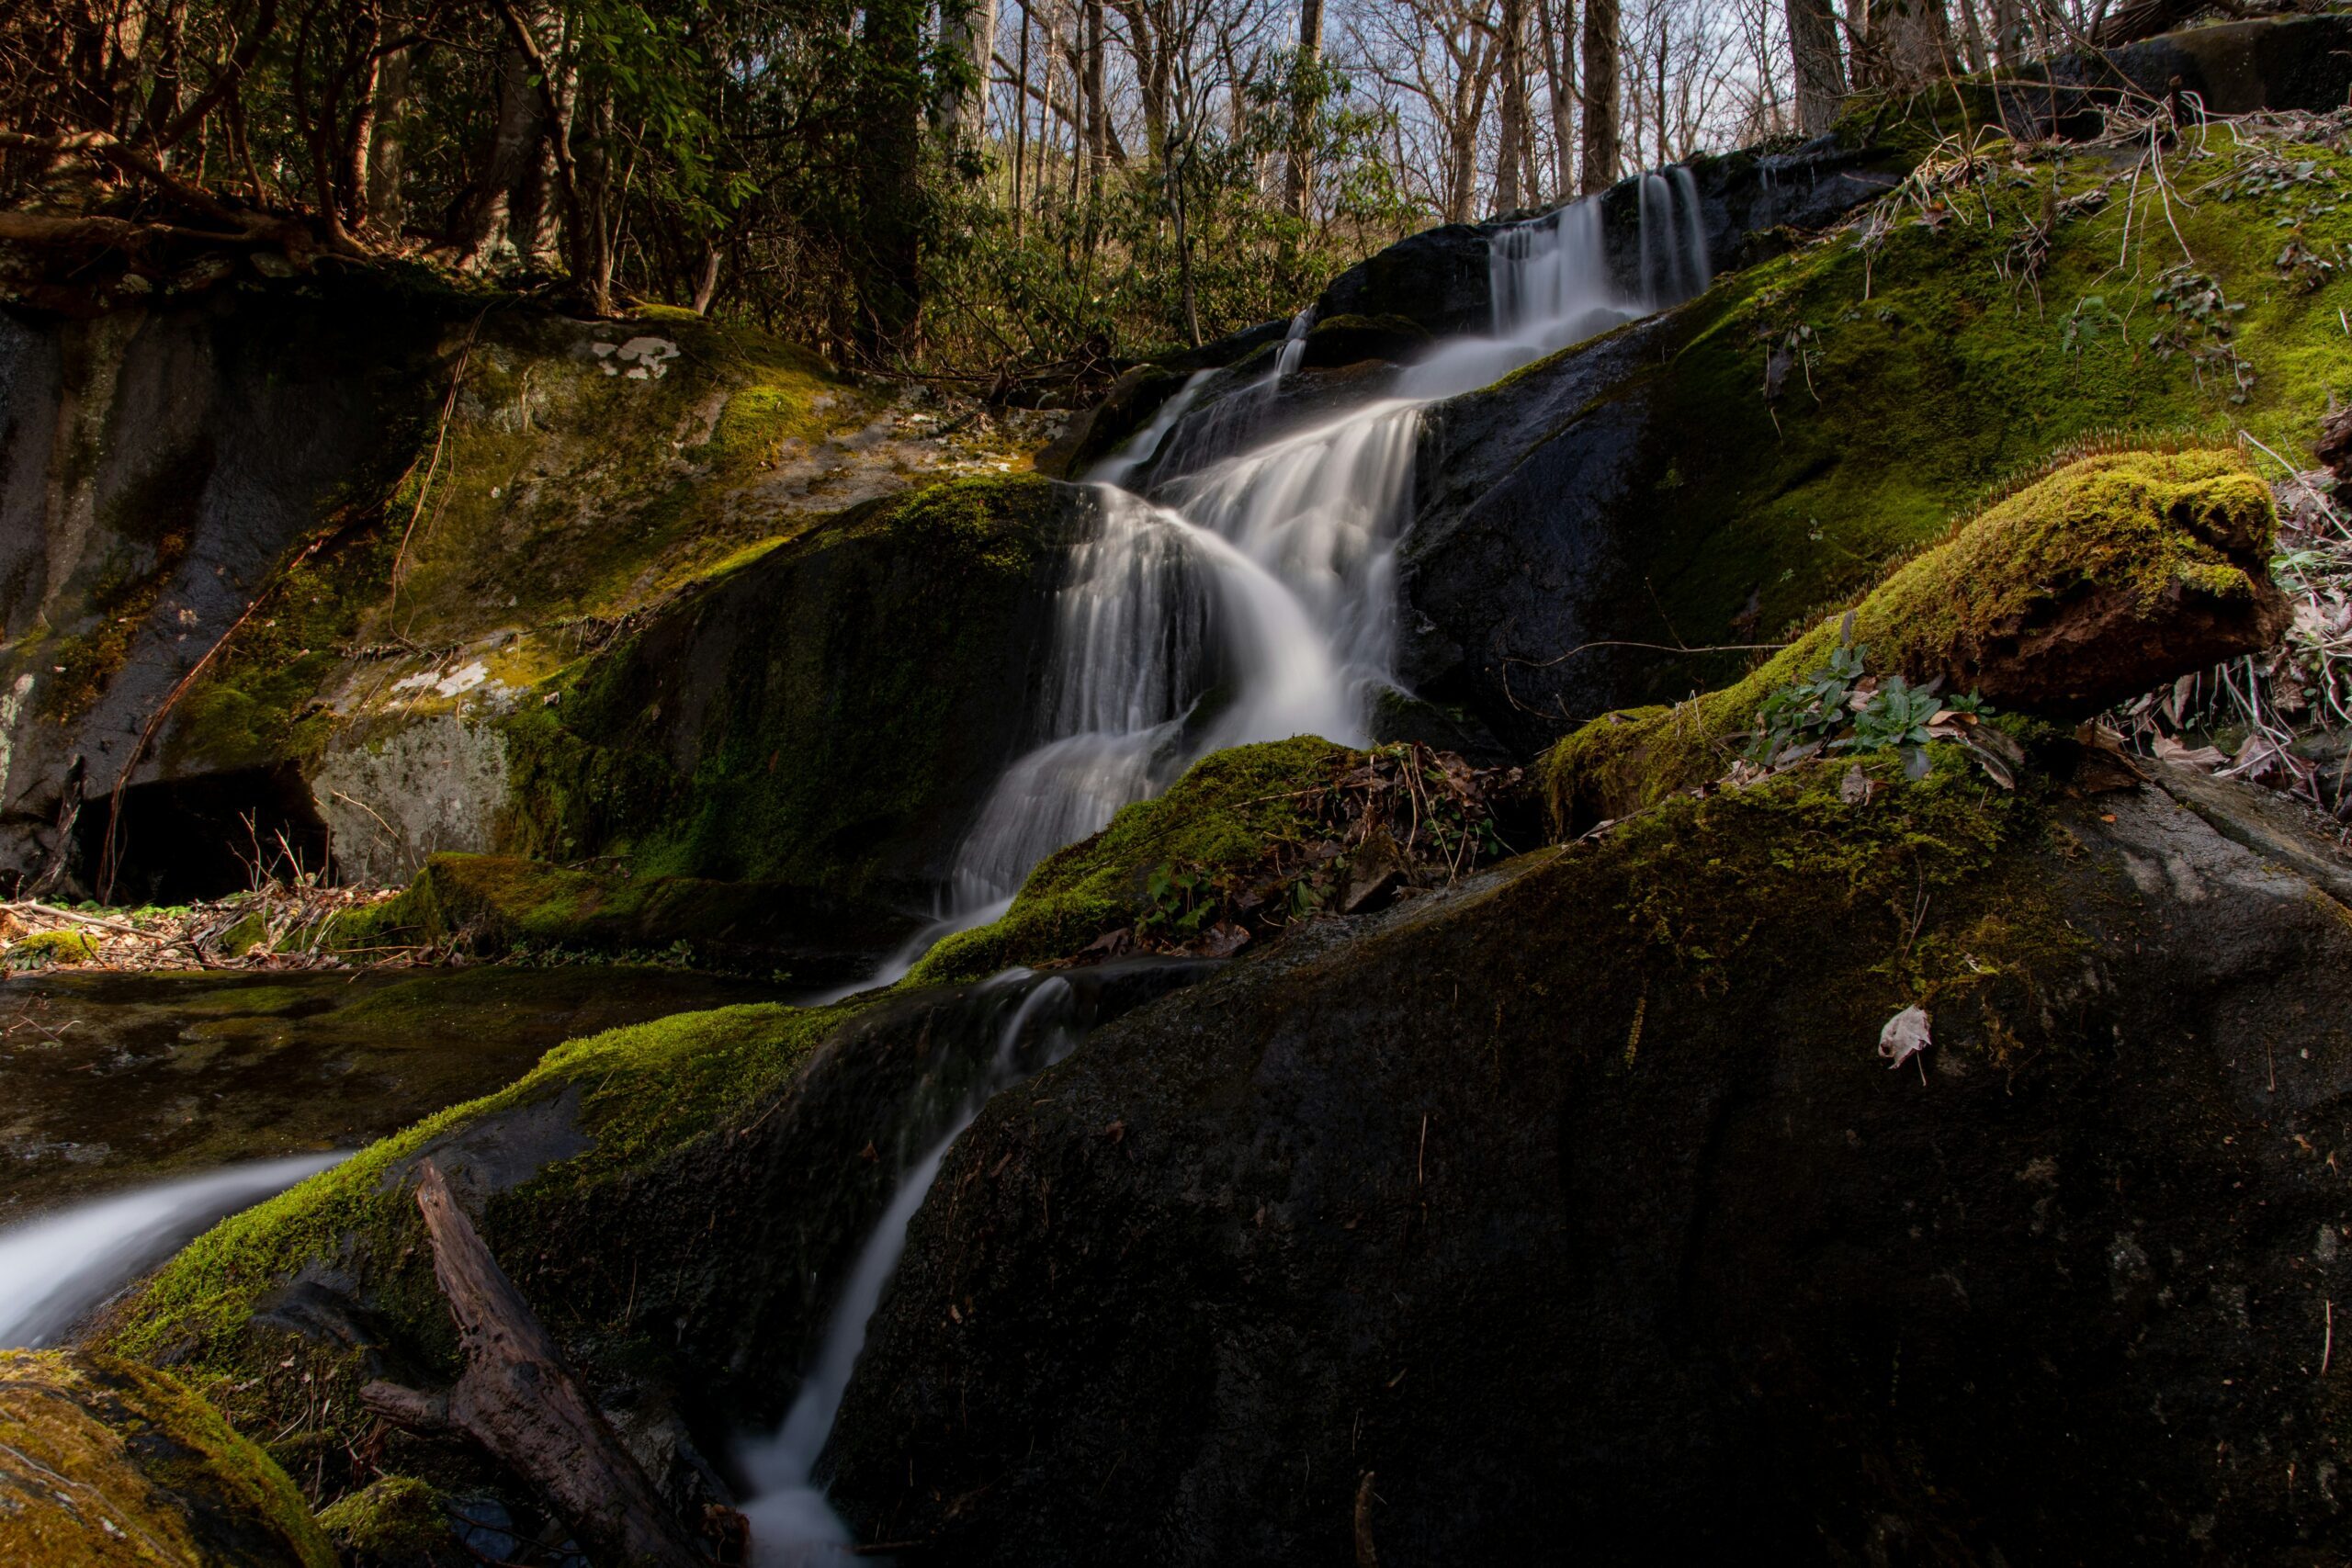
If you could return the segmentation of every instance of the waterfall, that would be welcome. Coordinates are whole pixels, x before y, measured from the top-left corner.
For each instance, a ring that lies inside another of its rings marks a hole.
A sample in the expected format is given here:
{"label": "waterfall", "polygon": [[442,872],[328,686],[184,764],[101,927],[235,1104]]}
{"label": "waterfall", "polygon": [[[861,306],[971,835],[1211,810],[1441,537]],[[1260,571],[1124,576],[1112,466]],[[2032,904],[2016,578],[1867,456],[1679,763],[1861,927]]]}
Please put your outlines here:
{"label": "waterfall", "polygon": [[1070,985],[1058,978],[1041,979],[1017,969],[989,981],[983,989],[1014,1000],[988,1067],[952,1111],[947,1127],[906,1165],[888,1206],[863,1245],[824,1334],[818,1355],[782,1425],[774,1434],[742,1450],[739,1458],[752,1492],[743,1509],[752,1526],[757,1568],[843,1562],[854,1540],[813,1482],[813,1472],[864,1345],[869,1321],[899,1261],[910,1222],[933,1181],[948,1149],[994,1094],[1061,1059],[1076,1042]]}
{"label": "waterfall", "polygon": [[[1096,531],[1075,550],[1057,603],[1053,653],[1036,708],[1033,747],[1009,767],[981,808],[957,856],[940,932],[992,919],[1043,856],[1101,828],[1120,807],[1161,790],[1202,754],[1227,746],[1311,732],[1345,744],[1364,744],[1378,693],[1396,686],[1396,551],[1408,519],[1421,409],[1483,386],[1535,359],[1700,292],[1710,279],[1702,219],[1691,174],[1680,167],[1638,179],[1639,275],[1628,287],[1611,276],[1600,201],[1588,199],[1494,233],[1489,251],[1492,331],[1441,344],[1402,373],[1396,393],[1311,427],[1243,443],[1303,355],[1312,310],[1295,316],[1267,373],[1198,410],[1216,372],[1194,375],[1136,438],[1089,476]],[[1137,478],[1157,457],[1159,480],[1136,489]]]}
{"label": "waterfall", "polygon": [[55,1342],[81,1317],[226,1215],[272,1196],[343,1158],[343,1154],[317,1154],[232,1167],[197,1176],[154,1183],[64,1208],[53,1214],[0,1230],[0,1348],[38,1348]]}
{"label": "waterfall", "polygon": [[[1097,466],[1088,482],[1096,526],[1073,550],[1056,604],[1052,652],[1034,715],[1034,743],[1002,774],[961,845],[943,915],[868,985],[898,977],[932,940],[999,915],[1038,859],[1102,827],[1119,807],[1157,792],[1208,750],[1305,733],[1361,745],[1379,691],[1396,686],[1396,550],[1407,524],[1422,409],[1704,288],[1708,270],[1695,187],[1681,170],[1643,179],[1641,275],[1627,288],[1611,279],[1599,204],[1589,200],[1496,233],[1489,254],[1493,331],[1440,344],[1402,374],[1396,395],[1225,452],[1299,365],[1312,314],[1301,311],[1266,373],[1200,408],[1218,372],[1194,375],[1123,449]],[[759,1568],[840,1560],[854,1541],[813,1480],[817,1463],[911,1222],[952,1144],[993,1094],[1057,1059],[1075,1044],[1069,983],[1012,970],[989,986],[1019,996],[984,1077],[906,1163],[890,1203],[860,1250],[813,1364],[782,1427],[742,1452]],[[941,1119],[918,1108],[905,1124],[937,1128]]]}

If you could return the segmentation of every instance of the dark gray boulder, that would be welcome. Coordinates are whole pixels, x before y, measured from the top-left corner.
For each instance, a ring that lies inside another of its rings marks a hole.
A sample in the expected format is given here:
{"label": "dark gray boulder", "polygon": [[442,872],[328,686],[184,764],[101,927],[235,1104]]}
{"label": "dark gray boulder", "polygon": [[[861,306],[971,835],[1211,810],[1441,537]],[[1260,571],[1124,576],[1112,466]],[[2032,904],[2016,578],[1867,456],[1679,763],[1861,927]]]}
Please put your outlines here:
{"label": "dark gray boulder", "polygon": [[[2290,865],[2241,847],[2154,787],[2053,805],[1991,827],[1965,772],[1849,808],[1781,786],[1681,805],[1598,846],[1541,852],[1456,892],[1306,935],[1110,1027],[1023,1093],[1000,1098],[950,1155],[872,1331],[831,1447],[831,1495],[868,1540],[914,1540],[956,1563],[1241,1562],[1688,1562],[1728,1550],[1758,1561],[1973,1563],[2322,1562],[2345,1529],[2343,1374],[2320,1375],[2352,1250],[2336,1166],[2352,1149],[2352,916]],[[1924,997],[1936,1043],[1894,1072],[1877,1051],[1882,1023]],[[1835,859],[1875,842],[1884,862]]]}

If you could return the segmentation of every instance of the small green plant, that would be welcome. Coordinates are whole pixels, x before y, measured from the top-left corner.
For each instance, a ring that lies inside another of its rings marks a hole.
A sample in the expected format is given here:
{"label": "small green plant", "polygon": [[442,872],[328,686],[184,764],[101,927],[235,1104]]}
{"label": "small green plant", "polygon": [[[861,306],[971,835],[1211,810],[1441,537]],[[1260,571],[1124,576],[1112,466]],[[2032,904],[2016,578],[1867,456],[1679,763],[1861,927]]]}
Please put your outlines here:
{"label": "small green plant", "polygon": [[1197,869],[1164,863],[1148,872],[1146,892],[1150,908],[1143,913],[1140,924],[1147,930],[1189,937],[1197,933],[1218,908],[1210,876]]}
{"label": "small green plant", "polygon": [[2207,369],[2226,381],[2228,401],[2246,403],[2257,378],[2254,365],[2238,353],[2234,344],[2234,316],[2245,310],[2243,303],[2228,301],[2215,279],[2186,265],[2171,268],[2160,277],[2152,300],[2171,320],[2149,339],[2149,347],[2163,360],[2180,353],[2187,355],[2201,387]]}
{"label": "small green plant", "polygon": [[1925,748],[1929,739],[1928,727],[1945,705],[1930,689],[1912,686],[1900,674],[1890,676],[1854,716],[1853,734],[1832,743],[1833,749],[1860,750],[1898,750],[1903,757],[1906,777],[1924,778],[1930,767]]}
{"label": "small green plant", "polygon": [[1749,761],[1767,767],[1789,750],[1821,744],[1847,723],[1850,695],[1864,672],[1867,646],[1851,642],[1854,616],[1849,611],[1841,627],[1840,639],[1826,663],[1800,681],[1767,695],[1758,710],[1758,724],[1747,754]]}

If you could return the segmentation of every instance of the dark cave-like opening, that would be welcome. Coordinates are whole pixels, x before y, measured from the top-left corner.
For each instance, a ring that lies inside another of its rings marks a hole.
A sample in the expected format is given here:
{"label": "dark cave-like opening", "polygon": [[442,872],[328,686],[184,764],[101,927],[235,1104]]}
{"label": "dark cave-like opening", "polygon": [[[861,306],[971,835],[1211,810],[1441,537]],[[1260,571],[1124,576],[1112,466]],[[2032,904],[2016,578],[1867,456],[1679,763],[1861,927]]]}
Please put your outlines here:
{"label": "dark cave-like opening", "polygon": [[[177,904],[225,896],[273,877],[291,880],[305,873],[326,878],[332,871],[330,834],[298,766],[290,763],[137,784],[123,793],[120,827],[114,836],[114,871],[108,900],[119,904]],[[86,802],[74,827],[80,879],[95,891],[102,872],[111,816],[110,798],[101,795]]]}

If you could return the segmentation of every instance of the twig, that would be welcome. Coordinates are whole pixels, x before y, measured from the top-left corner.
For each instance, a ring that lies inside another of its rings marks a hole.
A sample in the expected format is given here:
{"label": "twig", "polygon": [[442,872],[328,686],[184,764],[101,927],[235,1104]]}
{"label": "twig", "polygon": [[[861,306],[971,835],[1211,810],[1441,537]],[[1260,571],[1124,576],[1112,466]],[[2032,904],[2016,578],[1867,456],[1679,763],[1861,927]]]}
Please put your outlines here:
{"label": "twig", "polygon": [[457,359],[424,476],[421,481],[416,502],[396,552],[390,573],[391,591],[395,600],[401,581],[405,554],[431,490],[469,357],[483,320],[493,306],[486,305],[474,320]]}

